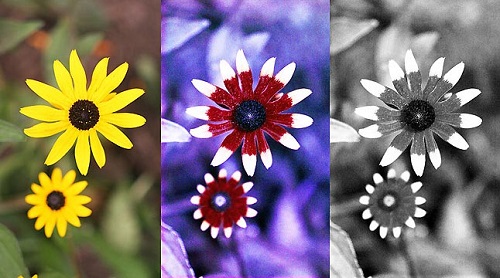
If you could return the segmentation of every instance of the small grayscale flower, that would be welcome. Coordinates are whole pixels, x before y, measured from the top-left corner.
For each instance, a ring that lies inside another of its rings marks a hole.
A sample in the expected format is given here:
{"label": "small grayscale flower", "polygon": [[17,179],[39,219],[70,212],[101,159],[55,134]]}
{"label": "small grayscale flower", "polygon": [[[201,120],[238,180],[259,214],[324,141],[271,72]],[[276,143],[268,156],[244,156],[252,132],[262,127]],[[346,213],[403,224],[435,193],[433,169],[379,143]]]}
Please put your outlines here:
{"label": "small grayscale flower", "polygon": [[360,116],[378,122],[358,131],[360,135],[367,138],[377,138],[396,132],[400,132],[393,140],[381,160],[380,165],[386,166],[394,162],[411,143],[410,156],[413,169],[418,176],[422,176],[425,165],[425,155],[426,149],[433,166],[437,169],[441,164],[441,155],[434,138],[433,132],[450,144],[459,149],[466,150],[469,146],[466,140],[452,127],[467,128],[473,128],[479,126],[482,122],[481,118],[475,115],[454,112],[473,99],[481,93],[479,89],[467,89],[453,94],[448,92],[453,88],[460,78],[464,69],[464,62],[459,63],[442,76],[444,57],[437,59],[430,68],[429,78],[424,89],[422,90],[422,77],[412,52],[408,50],[405,57],[405,73],[393,59],[389,63],[389,70],[393,85],[396,91],[371,80],[362,79],[361,84],[369,92],[387,104],[389,108],[374,106],[359,107],[354,111]]}
{"label": "small grayscale flower", "polygon": [[387,174],[387,180],[384,180],[380,174],[376,173],[373,176],[375,187],[370,184],[366,184],[366,191],[370,194],[361,196],[359,200],[361,204],[369,206],[362,212],[362,219],[368,219],[373,218],[369,226],[370,231],[374,231],[380,226],[379,235],[384,239],[387,235],[389,230],[392,230],[393,236],[398,239],[401,234],[403,225],[405,225],[411,228],[415,228],[415,222],[413,217],[419,218],[425,216],[426,211],[418,207],[426,202],[425,198],[416,195],[417,191],[423,186],[420,181],[409,184],[410,172],[404,171],[398,179],[396,176],[396,170],[390,169]]}

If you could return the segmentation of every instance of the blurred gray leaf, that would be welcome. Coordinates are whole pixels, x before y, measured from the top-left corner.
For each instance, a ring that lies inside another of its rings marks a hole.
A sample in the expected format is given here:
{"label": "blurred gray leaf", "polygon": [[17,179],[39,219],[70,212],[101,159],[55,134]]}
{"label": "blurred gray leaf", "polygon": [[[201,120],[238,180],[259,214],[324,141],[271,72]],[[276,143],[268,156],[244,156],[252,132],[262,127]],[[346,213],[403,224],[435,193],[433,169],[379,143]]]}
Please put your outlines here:
{"label": "blurred gray leaf", "polygon": [[26,276],[28,272],[24,264],[20,248],[17,240],[10,230],[4,226],[0,224],[0,277],[18,277],[18,275],[22,275]]}
{"label": "blurred gray leaf", "polygon": [[174,142],[189,142],[191,138],[191,136],[187,130],[183,127],[178,124],[165,119],[161,119],[161,142],[163,143]]}
{"label": "blurred gray leaf", "polygon": [[24,141],[26,138],[21,129],[18,127],[8,122],[1,120],[0,121],[0,142],[17,142]]}
{"label": "blurred gray leaf", "polygon": [[336,17],[331,20],[331,31],[330,54],[334,55],[350,47],[357,41],[369,33],[378,26],[378,21],[373,19],[371,20],[358,20],[350,18],[344,17]]}
{"label": "blurred gray leaf", "polygon": [[195,277],[194,272],[191,267],[188,260],[184,245],[181,239],[177,233],[169,226],[162,222],[161,225],[161,271],[162,277]]}
{"label": "blurred gray leaf", "polygon": [[198,34],[209,26],[209,21],[205,19],[195,20],[190,20],[181,18],[173,17],[168,17],[170,18],[163,19],[161,23],[162,36],[161,47],[161,53],[166,54],[175,49],[181,46],[186,42],[193,37]]}
{"label": "blurred gray leaf", "polygon": [[0,45],[0,53],[3,53],[13,48],[42,26],[44,24],[40,21],[17,21],[6,19],[0,19],[0,38],[1,36]]}
{"label": "blurred gray leaf", "polygon": [[358,142],[359,140],[359,134],[350,126],[344,123],[334,119],[330,118],[330,143],[345,142]]}
{"label": "blurred gray leaf", "polygon": [[330,221],[330,277],[364,277],[362,270],[359,266],[353,246],[353,245],[347,233],[341,229],[341,228]]}

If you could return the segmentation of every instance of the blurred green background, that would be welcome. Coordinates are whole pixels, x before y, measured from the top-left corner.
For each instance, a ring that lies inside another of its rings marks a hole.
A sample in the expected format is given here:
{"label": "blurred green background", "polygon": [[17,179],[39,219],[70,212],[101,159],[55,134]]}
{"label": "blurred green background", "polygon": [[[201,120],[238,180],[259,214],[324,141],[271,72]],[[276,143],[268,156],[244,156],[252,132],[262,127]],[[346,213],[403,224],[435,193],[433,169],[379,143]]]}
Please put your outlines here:
{"label": "blurred green background", "polygon": [[[21,130],[38,122],[19,114],[19,107],[45,103],[23,83],[29,77],[55,86],[52,64],[56,58],[68,67],[69,52],[76,48],[89,77],[96,63],[104,57],[110,57],[108,72],[127,61],[130,66],[124,82],[118,87],[117,92],[136,87],[143,88],[147,93],[121,111],[138,113],[148,120],[141,128],[123,130],[135,145],[131,150],[123,149],[104,139],[103,144],[107,158],[106,165],[100,170],[92,160],[87,177],[77,176],[77,180],[87,180],[89,185],[82,194],[90,196],[93,201],[88,205],[93,211],[92,216],[82,219],[82,228],[69,227],[67,236],[61,239],[56,233],[48,240],[41,231],[34,231],[34,220],[27,219],[26,213],[29,207],[24,201],[25,195],[30,193],[30,184],[38,181],[38,173],[42,171],[50,174],[54,166],[62,169],[63,173],[76,168],[73,149],[60,161],[50,168],[43,163],[57,136],[39,139],[22,136],[20,142],[0,142],[0,223],[13,233],[19,244],[25,266],[23,275],[38,273],[40,278],[57,277],[160,277],[159,211],[160,121],[159,67],[160,45],[160,2],[153,0],[142,1],[128,0],[70,0],[0,0],[0,118],[15,125]],[[3,227],[0,231],[0,240],[11,239]],[[0,244],[0,257],[4,256],[5,247]]]}

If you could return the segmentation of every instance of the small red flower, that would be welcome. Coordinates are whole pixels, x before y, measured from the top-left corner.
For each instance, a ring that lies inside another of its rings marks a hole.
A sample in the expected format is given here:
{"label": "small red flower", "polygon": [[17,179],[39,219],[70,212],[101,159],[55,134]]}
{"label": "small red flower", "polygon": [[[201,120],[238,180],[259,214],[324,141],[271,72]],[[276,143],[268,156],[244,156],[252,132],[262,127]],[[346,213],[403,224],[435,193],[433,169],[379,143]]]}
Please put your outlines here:
{"label": "small red flower", "polygon": [[239,182],[241,178],[241,172],[235,171],[229,180],[226,179],[228,172],[224,169],[220,169],[218,177],[216,181],[210,173],[205,174],[204,178],[207,187],[200,184],[196,187],[200,194],[192,197],[190,202],[200,207],[193,214],[195,219],[205,218],[201,225],[201,230],[205,232],[211,225],[211,234],[212,238],[216,238],[220,229],[221,225],[227,238],[231,236],[234,223],[243,228],[246,228],[246,222],[243,217],[253,217],[257,215],[257,211],[247,206],[257,203],[257,199],[253,197],[244,196],[253,186],[253,182],[247,182],[240,185]]}
{"label": "small red flower", "polygon": [[249,176],[253,176],[256,167],[257,153],[259,152],[264,166],[268,169],[272,164],[272,157],[270,149],[264,136],[264,131],[274,139],[290,149],[297,150],[300,146],[296,139],[282,127],[301,128],[308,127],[313,123],[313,119],[306,115],[294,113],[281,113],[304,99],[312,93],[310,89],[298,89],[286,94],[278,93],[290,80],[295,70],[295,63],[290,63],[273,77],[275,57],[266,60],[261,70],[257,86],[253,89],[253,79],[251,70],[242,50],[239,50],[236,57],[236,64],[237,74],[225,60],[220,61],[220,70],[226,90],[201,80],[193,79],[192,83],[196,89],[218,104],[221,108],[210,106],[201,106],[191,107],[186,110],[188,114],[199,119],[206,120],[212,122],[190,130],[191,135],[200,138],[210,138],[232,130],[230,134],[226,137],[212,160],[211,165],[218,166],[225,162],[243,142],[242,151],[242,160],[244,168]]}

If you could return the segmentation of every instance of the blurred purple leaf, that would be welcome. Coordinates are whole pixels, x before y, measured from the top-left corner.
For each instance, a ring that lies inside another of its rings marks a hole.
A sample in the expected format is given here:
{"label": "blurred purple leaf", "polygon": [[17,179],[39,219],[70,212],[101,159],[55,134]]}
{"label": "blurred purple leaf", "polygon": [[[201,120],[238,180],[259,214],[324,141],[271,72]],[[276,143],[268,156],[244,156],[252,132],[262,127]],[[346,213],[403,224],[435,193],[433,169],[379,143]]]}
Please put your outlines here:
{"label": "blurred purple leaf", "polygon": [[187,130],[183,127],[178,124],[171,121],[169,121],[165,119],[161,119],[161,141],[162,143],[173,142],[189,142],[191,138],[191,136]]}
{"label": "blurred purple leaf", "polygon": [[353,245],[347,233],[341,229],[341,228],[330,221],[330,277],[364,277],[363,273],[358,263],[354,249]]}
{"label": "blurred purple leaf", "polygon": [[192,20],[174,17],[169,17],[162,20],[161,25],[162,32],[163,34],[161,44],[161,53],[165,54],[181,46],[186,42],[193,37],[198,34],[209,26],[209,21],[205,19],[196,20]]}
{"label": "blurred purple leaf", "polygon": [[359,134],[350,126],[340,121],[330,118],[330,143],[345,142],[358,142],[359,140]]}
{"label": "blurred purple leaf", "polygon": [[194,272],[191,267],[188,260],[184,245],[178,234],[169,226],[162,222],[161,225],[161,267],[162,277],[195,277]]}
{"label": "blurred purple leaf", "polygon": [[354,43],[369,33],[378,26],[378,21],[372,19],[370,20],[362,20],[362,21],[345,17],[338,17],[331,20],[331,31],[330,54],[333,55],[337,54],[353,45]]}

